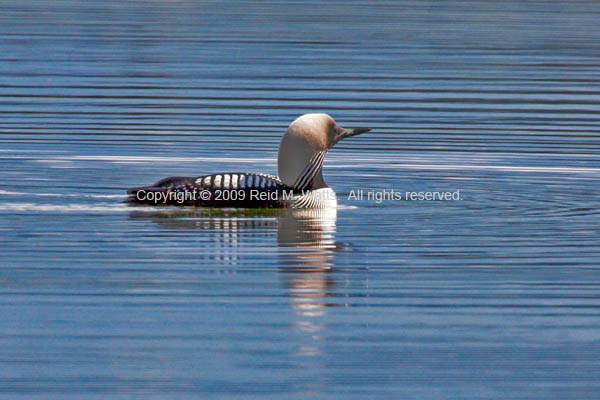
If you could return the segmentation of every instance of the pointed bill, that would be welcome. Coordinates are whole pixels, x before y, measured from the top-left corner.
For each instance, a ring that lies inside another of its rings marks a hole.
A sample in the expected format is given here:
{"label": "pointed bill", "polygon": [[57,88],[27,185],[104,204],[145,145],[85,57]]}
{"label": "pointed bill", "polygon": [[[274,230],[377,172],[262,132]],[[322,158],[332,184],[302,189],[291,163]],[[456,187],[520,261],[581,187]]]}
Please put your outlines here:
{"label": "pointed bill", "polygon": [[365,133],[371,130],[371,128],[362,127],[358,127],[356,128],[341,128],[341,129],[335,138],[336,142],[338,142],[343,139]]}

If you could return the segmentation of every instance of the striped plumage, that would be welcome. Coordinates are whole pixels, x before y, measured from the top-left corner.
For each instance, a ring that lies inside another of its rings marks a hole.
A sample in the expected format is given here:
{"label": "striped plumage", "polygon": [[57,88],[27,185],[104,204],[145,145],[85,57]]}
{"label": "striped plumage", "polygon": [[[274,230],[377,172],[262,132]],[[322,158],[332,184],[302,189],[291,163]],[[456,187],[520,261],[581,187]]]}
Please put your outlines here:
{"label": "striped plumage", "polygon": [[197,177],[171,177],[161,180],[152,186],[129,189],[129,202],[135,204],[158,205],[167,205],[217,207],[264,208],[278,208],[288,206],[281,202],[283,191],[290,190],[276,176],[267,174],[243,173],[234,172],[230,173],[215,174]]}
{"label": "striped plumage", "polygon": [[316,175],[322,172],[322,168],[324,159],[327,152],[326,150],[322,150],[322,151],[315,153],[301,173],[298,177],[293,186],[298,189],[303,190],[308,189]]}
{"label": "striped plumage", "polygon": [[278,160],[279,177],[267,174],[234,172],[208,175],[197,177],[172,177],[164,179],[151,186],[130,189],[128,202],[134,204],[250,208],[336,208],[337,202],[334,191],[325,183],[322,173],[323,162],[329,149],[341,139],[359,134],[370,130],[366,128],[346,129],[339,127],[331,117],[325,114],[306,114],[295,120],[288,128],[280,144]]}

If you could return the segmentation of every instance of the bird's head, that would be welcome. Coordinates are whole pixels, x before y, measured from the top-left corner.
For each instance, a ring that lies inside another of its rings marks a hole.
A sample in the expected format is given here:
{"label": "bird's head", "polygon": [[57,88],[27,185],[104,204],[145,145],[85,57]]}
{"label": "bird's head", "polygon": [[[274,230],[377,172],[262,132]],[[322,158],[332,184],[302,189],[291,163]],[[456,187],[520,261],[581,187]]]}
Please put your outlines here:
{"label": "bird's head", "polygon": [[280,179],[288,186],[297,189],[316,189],[327,186],[322,177],[322,166],[325,155],[336,143],[343,139],[363,133],[368,132],[370,128],[341,128],[331,116],[321,113],[302,115],[290,124],[280,143],[278,158],[278,171]]}

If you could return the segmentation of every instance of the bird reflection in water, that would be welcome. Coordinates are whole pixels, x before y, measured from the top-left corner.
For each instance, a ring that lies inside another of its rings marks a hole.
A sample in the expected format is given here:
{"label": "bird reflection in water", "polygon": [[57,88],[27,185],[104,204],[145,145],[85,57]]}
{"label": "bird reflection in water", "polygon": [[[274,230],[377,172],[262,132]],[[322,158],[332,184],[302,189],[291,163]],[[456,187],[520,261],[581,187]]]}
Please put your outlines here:
{"label": "bird reflection in water", "polygon": [[212,243],[206,245],[210,248],[204,257],[210,262],[233,266],[244,263],[244,258],[249,255],[240,249],[251,248],[258,238],[263,241],[271,236],[276,229],[278,246],[278,268],[283,284],[291,300],[291,306],[297,316],[295,324],[302,336],[306,336],[297,350],[296,355],[302,357],[313,357],[321,354],[319,343],[322,339],[318,334],[324,327],[327,308],[337,304],[330,301],[334,284],[332,276],[335,253],[341,247],[335,242],[337,209],[270,210],[258,213],[252,210],[227,212],[201,209],[147,212],[140,211],[132,213],[131,218],[149,218],[167,229],[199,229],[208,233]]}
{"label": "bird reflection in water", "polygon": [[326,302],[334,283],[330,275],[336,248],[335,238],[337,209],[313,210],[291,210],[286,217],[280,219],[278,231],[278,242],[280,246],[280,270],[286,286],[292,299],[292,306],[299,312],[306,316],[324,315],[326,306],[332,305]]}
{"label": "bird reflection in water", "polygon": [[290,215],[281,219],[278,231],[278,241],[280,248],[280,271],[291,300],[291,305],[297,316],[295,324],[304,337],[301,344],[296,352],[296,356],[300,357],[302,366],[308,368],[316,368],[317,357],[321,355],[323,338],[319,333],[325,328],[327,308],[336,304],[328,301],[335,281],[331,277],[335,252],[338,247],[335,241],[337,209],[307,210],[292,210]]}

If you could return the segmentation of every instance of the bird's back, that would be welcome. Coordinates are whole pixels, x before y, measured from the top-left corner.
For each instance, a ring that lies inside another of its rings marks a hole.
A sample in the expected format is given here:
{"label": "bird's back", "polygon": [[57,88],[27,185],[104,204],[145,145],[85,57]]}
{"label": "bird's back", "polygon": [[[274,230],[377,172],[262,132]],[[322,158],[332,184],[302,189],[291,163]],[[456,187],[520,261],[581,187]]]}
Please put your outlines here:
{"label": "bird's back", "polygon": [[150,186],[133,188],[128,191],[129,196],[127,202],[135,204],[166,206],[189,206],[251,208],[277,208],[289,206],[285,200],[293,190],[282,183],[278,177],[267,174],[245,173],[234,172],[208,175],[197,177],[171,177],[163,179]]}

